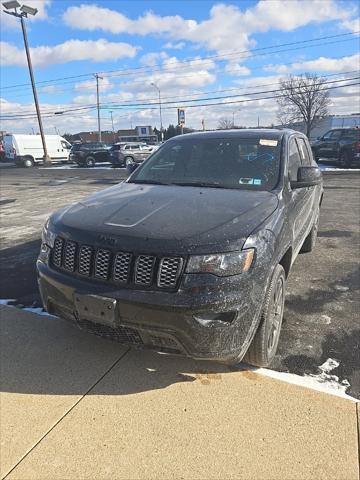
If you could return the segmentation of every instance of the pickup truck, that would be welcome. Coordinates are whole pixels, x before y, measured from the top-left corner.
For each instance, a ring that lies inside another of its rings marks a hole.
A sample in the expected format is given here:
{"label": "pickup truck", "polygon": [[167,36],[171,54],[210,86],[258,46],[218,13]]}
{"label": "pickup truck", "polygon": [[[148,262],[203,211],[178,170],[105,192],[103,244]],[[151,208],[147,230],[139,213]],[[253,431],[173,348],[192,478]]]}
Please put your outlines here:
{"label": "pickup truck", "polygon": [[235,364],[243,360],[258,366],[269,366],[274,358],[279,340],[283,316],[287,278],[298,253],[312,252],[316,240],[323,190],[321,173],[313,158],[307,138],[294,130],[254,129],[205,132],[177,136],[166,142],[125,181],[53,213],[44,226],[41,249],[37,263],[40,290],[44,306],[48,312],[68,320],[80,328],[123,343],[169,353]]}
{"label": "pickup truck", "polygon": [[336,160],[339,166],[347,168],[354,166],[360,166],[360,128],[338,128],[329,131],[315,141],[311,143],[312,150],[316,161],[317,161],[321,158]]}

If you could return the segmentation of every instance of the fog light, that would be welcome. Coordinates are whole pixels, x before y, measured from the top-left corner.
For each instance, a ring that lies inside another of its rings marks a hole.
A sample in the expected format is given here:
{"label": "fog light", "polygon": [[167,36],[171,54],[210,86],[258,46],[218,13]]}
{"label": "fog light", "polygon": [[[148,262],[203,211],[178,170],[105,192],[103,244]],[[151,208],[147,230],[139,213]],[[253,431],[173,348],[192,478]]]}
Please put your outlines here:
{"label": "fog light", "polygon": [[218,321],[219,321],[230,324],[233,322],[236,317],[237,313],[236,311],[227,311],[229,312],[211,313],[206,313],[194,316],[194,317],[199,323],[204,324],[209,322]]}

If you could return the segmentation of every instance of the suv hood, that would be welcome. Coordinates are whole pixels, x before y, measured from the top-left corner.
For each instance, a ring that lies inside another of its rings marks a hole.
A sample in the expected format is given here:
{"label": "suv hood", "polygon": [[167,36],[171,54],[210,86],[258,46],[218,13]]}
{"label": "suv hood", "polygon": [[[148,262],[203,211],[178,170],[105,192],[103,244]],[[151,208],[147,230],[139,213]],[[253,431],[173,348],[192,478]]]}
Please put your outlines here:
{"label": "suv hood", "polygon": [[276,208],[278,203],[277,196],[270,192],[258,191],[175,186],[145,185],[122,183],[93,195],[74,205],[56,212],[51,219],[51,223],[56,232],[84,243],[114,246],[119,249],[174,253],[205,253],[213,251],[227,251],[241,248],[246,239],[258,225],[262,223]]}

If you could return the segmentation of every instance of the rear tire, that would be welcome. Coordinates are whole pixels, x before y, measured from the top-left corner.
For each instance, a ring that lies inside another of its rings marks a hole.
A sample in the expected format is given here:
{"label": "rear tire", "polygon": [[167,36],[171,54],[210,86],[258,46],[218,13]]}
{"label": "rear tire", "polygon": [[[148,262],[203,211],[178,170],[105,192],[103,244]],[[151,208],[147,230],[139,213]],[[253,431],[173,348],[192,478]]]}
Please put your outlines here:
{"label": "rear tire", "polygon": [[89,168],[93,168],[94,167],[96,162],[94,157],[90,156],[88,156],[87,158],[86,156],[85,162],[85,166]]}
{"label": "rear tire", "polygon": [[339,166],[343,167],[344,168],[350,168],[351,164],[350,158],[348,153],[345,151],[344,151],[340,153],[339,161],[338,162]]}
{"label": "rear tire", "polygon": [[24,157],[22,161],[22,166],[26,168],[30,168],[34,166],[34,159],[33,161],[32,157]]}
{"label": "rear tire", "polygon": [[262,309],[259,327],[251,344],[243,360],[245,362],[258,367],[268,367],[275,356],[279,340],[283,317],[285,297],[285,288],[286,282],[284,269],[281,265],[277,265],[275,269],[269,286],[265,298],[264,304]]}

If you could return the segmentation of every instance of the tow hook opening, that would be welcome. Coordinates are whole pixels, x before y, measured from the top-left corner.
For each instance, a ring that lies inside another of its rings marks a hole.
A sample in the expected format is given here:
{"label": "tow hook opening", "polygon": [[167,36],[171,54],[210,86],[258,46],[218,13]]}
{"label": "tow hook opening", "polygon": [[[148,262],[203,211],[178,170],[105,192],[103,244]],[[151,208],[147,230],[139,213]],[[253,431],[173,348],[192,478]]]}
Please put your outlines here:
{"label": "tow hook opening", "polygon": [[212,322],[217,322],[219,321],[227,324],[231,324],[234,320],[236,318],[237,312],[235,311],[228,311],[226,312],[215,313],[207,312],[202,314],[198,314],[194,316],[195,320],[197,320],[200,324],[205,325]]}

